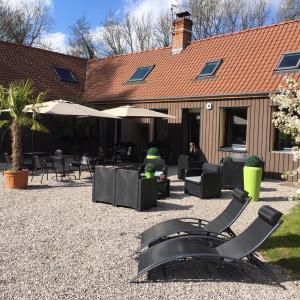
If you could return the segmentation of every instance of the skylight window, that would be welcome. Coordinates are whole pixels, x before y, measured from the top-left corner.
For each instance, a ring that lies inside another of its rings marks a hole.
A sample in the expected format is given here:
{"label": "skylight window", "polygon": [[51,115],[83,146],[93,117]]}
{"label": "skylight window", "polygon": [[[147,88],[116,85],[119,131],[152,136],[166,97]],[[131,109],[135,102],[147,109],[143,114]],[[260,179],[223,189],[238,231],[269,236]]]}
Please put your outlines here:
{"label": "skylight window", "polygon": [[219,67],[222,62],[222,60],[214,60],[216,61],[211,61],[207,62],[197,77],[202,77],[213,76]]}
{"label": "skylight window", "polygon": [[77,83],[78,82],[74,75],[69,69],[59,68],[55,68],[55,71],[58,76],[59,77],[61,81]]}
{"label": "skylight window", "polygon": [[135,72],[133,74],[128,81],[130,82],[141,81],[145,80],[145,79],[150,73],[154,67],[155,66],[148,66],[146,67],[141,67],[137,68]]}
{"label": "skylight window", "polygon": [[285,53],[282,57],[276,69],[277,70],[286,70],[299,69],[300,67],[300,52],[292,52],[290,53]]}

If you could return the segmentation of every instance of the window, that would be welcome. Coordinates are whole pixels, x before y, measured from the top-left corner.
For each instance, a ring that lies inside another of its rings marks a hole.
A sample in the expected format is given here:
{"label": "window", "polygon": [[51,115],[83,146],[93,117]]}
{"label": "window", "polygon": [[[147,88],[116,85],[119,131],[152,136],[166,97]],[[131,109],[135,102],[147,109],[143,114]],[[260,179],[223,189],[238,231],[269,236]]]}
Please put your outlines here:
{"label": "window", "polygon": [[58,76],[59,77],[61,81],[77,83],[78,82],[74,75],[73,74],[69,69],[59,68],[55,68],[55,71]]}
{"label": "window", "polygon": [[300,65],[300,52],[293,52],[291,53],[287,53],[283,55],[276,69],[277,70],[284,70],[299,69]]}
{"label": "window", "polygon": [[243,150],[246,146],[247,121],[247,108],[225,108],[225,118],[224,147],[230,147]]}
{"label": "window", "polygon": [[289,134],[284,133],[282,132],[277,128],[275,128],[275,133],[274,146],[274,150],[289,150],[295,146],[295,139]]}
{"label": "window", "polygon": [[155,66],[148,66],[146,67],[141,67],[137,68],[137,69],[133,74],[128,81],[130,82],[141,81],[145,80],[145,79],[150,73],[154,67]]}
{"label": "window", "polygon": [[209,76],[210,76],[214,75],[217,70],[222,62],[222,60],[217,60],[215,61],[211,61],[207,62],[197,77],[198,78]]}

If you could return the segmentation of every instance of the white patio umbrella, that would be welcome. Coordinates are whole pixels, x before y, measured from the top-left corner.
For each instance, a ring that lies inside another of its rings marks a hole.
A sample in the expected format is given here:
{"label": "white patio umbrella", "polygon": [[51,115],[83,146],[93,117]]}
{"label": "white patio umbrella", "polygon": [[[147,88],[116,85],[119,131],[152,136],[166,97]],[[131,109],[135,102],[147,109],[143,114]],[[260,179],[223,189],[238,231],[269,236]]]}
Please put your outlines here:
{"label": "white patio umbrella", "polygon": [[[79,116],[94,117],[113,118],[117,119],[120,117],[114,115],[84,106],[73,102],[68,101],[62,100],[54,100],[46,102],[36,105],[34,110],[41,114],[57,115],[72,116]],[[25,109],[27,113],[28,112],[32,112],[32,105],[28,105]]]}
{"label": "white patio umbrella", "polygon": [[123,118],[128,117],[132,117],[151,118],[174,118],[176,117],[170,115],[151,110],[127,105],[129,106],[121,106],[116,108],[104,110],[103,112],[108,113],[115,116]]}
{"label": "white patio umbrella", "polygon": [[[116,108],[108,109],[101,112],[103,112],[108,113],[115,116],[123,118],[175,118],[174,116],[162,113],[152,110],[126,105],[128,106],[121,106]],[[117,144],[117,121],[116,119],[115,126],[115,144]],[[115,148],[115,153],[116,151],[116,146]]]}
{"label": "white patio umbrella", "polygon": [[[120,118],[111,114],[94,109],[78,104],[68,101],[60,99],[61,100],[54,100],[35,105],[34,111],[40,114],[56,115],[65,116],[89,117],[95,117],[119,119]],[[24,112],[33,113],[32,105],[27,105]],[[32,150],[34,147],[33,145],[34,141],[34,132],[32,132]],[[4,112],[8,110],[2,110]]]}

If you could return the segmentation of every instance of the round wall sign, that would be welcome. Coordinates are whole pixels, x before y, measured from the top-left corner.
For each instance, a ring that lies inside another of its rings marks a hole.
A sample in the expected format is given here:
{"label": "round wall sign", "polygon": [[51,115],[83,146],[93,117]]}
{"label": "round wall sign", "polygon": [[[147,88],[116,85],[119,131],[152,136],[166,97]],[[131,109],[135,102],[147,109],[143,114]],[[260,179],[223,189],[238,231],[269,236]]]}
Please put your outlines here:
{"label": "round wall sign", "polygon": [[207,110],[211,110],[213,108],[213,104],[209,102],[207,103],[206,104],[206,108]]}

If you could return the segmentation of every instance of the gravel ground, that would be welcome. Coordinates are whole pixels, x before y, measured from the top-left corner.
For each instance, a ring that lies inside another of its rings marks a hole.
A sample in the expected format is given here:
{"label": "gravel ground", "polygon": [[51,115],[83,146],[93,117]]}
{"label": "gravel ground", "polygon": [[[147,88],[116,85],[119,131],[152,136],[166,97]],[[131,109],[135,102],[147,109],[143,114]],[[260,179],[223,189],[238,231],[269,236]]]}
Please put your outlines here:
{"label": "gravel ground", "polygon": [[[17,191],[9,191],[4,188],[2,175],[0,175],[0,299],[9,299],[240,299],[299,299],[300,281],[295,279],[285,270],[277,266],[270,266],[286,290],[276,286],[257,271],[245,265],[243,270],[218,267],[214,265],[185,263],[167,267],[167,282],[160,282],[164,278],[159,270],[152,274],[158,282],[146,282],[147,277],[142,278],[143,282],[139,284],[129,284],[128,279],[134,277],[137,271],[137,264],[130,256],[139,245],[139,241],[134,236],[153,224],[170,218],[187,216],[211,219],[220,213],[229,202],[230,191],[224,191],[222,199],[206,200],[184,196],[182,183],[172,176],[171,198],[159,201],[158,207],[150,211],[140,212],[124,208],[116,208],[109,205],[91,203],[91,180],[57,182],[49,180],[40,185],[37,177],[27,190]],[[274,181],[265,181],[262,185],[262,201],[250,204],[233,227],[236,232],[240,232],[256,217],[258,209],[263,205],[268,204],[286,213],[296,203],[288,201],[286,197],[292,192],[292,188],[281,185]]]}

